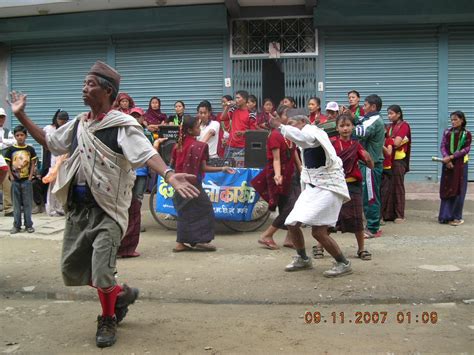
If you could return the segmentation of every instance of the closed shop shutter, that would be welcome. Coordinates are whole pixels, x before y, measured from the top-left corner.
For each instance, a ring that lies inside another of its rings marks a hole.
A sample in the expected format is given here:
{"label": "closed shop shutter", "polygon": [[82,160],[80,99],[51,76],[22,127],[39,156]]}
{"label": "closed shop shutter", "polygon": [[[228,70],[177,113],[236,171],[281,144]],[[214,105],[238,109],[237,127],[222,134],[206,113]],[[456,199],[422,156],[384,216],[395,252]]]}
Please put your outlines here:
{"label": "closed shop shutter", "polygon": [[[448,73],[448,107],[450,113],[459,110],[464,112],[467,120],[467,126],[470,131],[474,133],[474,26],[454,26],[449,28]],[[468,176],[470,180],[474,180],[474,164],[472,161],[473,154],[470,154],[471,159]]]}
{"label": "closed shop shutter", "polygon": [[220,102],[223,91],[224,80],[223,75],[223,38],[219,36],[213,37],[201,37],[189,37],[159,38],[135,40],[119,40],[116,44],[116,68],[122,74],[121,91],[126,92],[133,98],[137,105],[147,110],[150,97],[158,96],[162,103],[162,111],[169,115],[174,113],[174,103],[178,100],[185,101],[187,114],[195,114],[197,105],[204,99],[209,100],[216,112],[220,111]]}
{"label": "closed shop shutter", "polygon": [[328,29],[325,35],[326,102],[334,100],[341,104],[347,105],[347,92],[352,89],[359,91],[363,102],[365,96],[374,93],[379,95],[383,101],[382,115],[388,124],[386,110],[389,105],[396,104],[401,105],[405,117],[412,127],[412,150],[410,179],[425,180],[437,179],[437,165],[429,159],[438,152],[438,38],[435,28],[390,30],[386,29],[351,30],[336,30]]}
{"label": "closed shop shutter", "polygon": [[[76,43],[67,42],[54,44],[46,43],[31,45],[12,46],[11,63],[11,89],[28,94],[27,113],[39,126],[44,127],[51,123],[55,111],[60,108],[68,112],[71,119],[81,112],[88,111],[82,100],[82,89],[85,76],[92,65],[97,60],[106,60],[106,42],[100,41],[96,42]],[[39,155],[41,151],[40,146],[29,136],[27,143],[33,144]],[[12,118],[12,128],[18,124],[17,118]]]}

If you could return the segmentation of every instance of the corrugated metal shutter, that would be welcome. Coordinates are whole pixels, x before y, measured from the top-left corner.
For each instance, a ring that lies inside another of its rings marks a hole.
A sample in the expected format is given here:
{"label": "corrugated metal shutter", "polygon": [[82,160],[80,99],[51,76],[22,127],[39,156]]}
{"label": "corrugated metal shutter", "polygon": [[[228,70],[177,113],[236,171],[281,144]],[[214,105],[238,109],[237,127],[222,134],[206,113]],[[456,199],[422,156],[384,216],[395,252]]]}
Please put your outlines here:
{"label": "corrugated metal shutter", "polygon": [[347,92],[353,88],[360,92],[362,101],[365,96],[376,92],[383,100],[382,113],[386,120],[386,108],[392,104],[399,104],[403,109],[406,120],[411,124],[413,137],[410,179],[437,179],[437,166],[429,159],[438,152],[438,38],[435,28],[415,29],[378,29],[356,30],[352,28],[348,30],[327,30],[325,37],[326,87],[326,101],[335,101],[347,105]]}
{"label": "corrugated metal shutter", "polygon": [[116,68],[122,74],[121,91],[129,93],[139,107],[147,110],[150,97],[157,96],[161,99],[163,112],[167,114],[174,114],[174,103],[178,100],[184,100],[187,114],[195,114],[197,105],[204,99],[209,100],[216,111],[220,110],[220,102],[223,91],[223,38],[219,36],[213,37],[201,37],[196,37],[144,39],[138,40],[118,40],[116,46]]}
{"label": "corrugated metal shutter", "polygon": [[260,103],[261,103],[263,99],[262,95],[262,59],[242,59],[240,60],[233,60],[233,69],[232,76],[234,91],[244,90],[251,94],[255,95]]}
{"label": "corrugated metal shutter", "polygon": [[[474,26],[454,26],[449,28],[448,73],[448,103],[449,113],[458,110],[463,111],[466,116],[468,129],[474,133]],[[471,158],[469,166],[469,179],[474,180],[474,161],[472,161],[474,154],[470,154]]]}
{"label": "corrugated metal shutter", "polygon": [[[11,89],[24,92],[28,95],[27,113],[39,126],[44,127],[50,124],[55,111],[59,108],[68,112],[71,118],[78,114],[87,110],[82,100],[82,89],[85,76],[92,65],[97,60],[106,60],[106,42],[100,42],[72,43],[44,43],[32,45],[13,46],[11,57]],[[40,146],[29,136],[28,143],[33,144],[39,155],[41,151]],[[17,118],[12,118],[12,127],[18,124]]]}

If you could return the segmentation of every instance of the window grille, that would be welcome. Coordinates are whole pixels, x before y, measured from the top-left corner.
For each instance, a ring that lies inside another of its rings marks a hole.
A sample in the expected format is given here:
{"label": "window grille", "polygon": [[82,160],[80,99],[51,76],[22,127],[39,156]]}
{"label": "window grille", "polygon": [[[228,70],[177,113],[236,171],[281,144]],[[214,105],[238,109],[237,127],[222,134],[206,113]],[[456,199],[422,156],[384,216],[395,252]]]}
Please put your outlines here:
{"label": "window grille", "polygon": [[313,21],[311,17],[299,17],[297,18],[283,18],[253,19],[236,19],[232,21],[231,42],[231,57],[269,57],[269,48],[279,48],[279,56],[283,57],[300,56],[313,56],[318,54],[316,30],[313,27]]}

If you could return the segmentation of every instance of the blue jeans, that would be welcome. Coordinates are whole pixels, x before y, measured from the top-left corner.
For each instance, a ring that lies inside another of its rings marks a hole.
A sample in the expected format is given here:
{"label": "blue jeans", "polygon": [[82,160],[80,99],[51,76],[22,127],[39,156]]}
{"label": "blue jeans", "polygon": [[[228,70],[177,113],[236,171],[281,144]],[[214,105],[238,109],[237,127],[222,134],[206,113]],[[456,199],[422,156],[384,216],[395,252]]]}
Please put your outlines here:
{"label": "blue jeans", "polygon": [[32,217],[32,207],[33,195],[32,182],[28,180],[14,180],[12,183],[13,210],[14,218],[14,227],[21,228],[22,222],[21,216],[22,208],[23,206],[24,221],[25,227],[29,228],[33,226]]}

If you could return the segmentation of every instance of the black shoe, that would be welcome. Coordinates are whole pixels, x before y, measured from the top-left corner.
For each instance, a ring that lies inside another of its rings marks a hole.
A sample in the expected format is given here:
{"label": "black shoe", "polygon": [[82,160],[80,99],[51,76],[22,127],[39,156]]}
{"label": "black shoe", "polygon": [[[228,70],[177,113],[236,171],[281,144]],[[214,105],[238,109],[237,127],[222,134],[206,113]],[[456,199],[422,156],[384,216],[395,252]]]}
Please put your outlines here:
{"label": "black shoe", "polygon": [[97,321],[98,323],[96,335],[96,343],[97,347],[101,348],[108,347],[112,346],[116,341],[117,321],[115,317],[106,316],[106,317],[99,315]]}
{"label": "black shoe", "polygon": [[134,303],[137,298],[138,298],[139,292],[138,288],[131,288],[127,285],[123,283],[122,289],[117,298],[115,309],[115,313],[117,321],[117,324],[121,322],[125,317],[128,311],[128,306]]}
{"label": "black shoe", "polygon": [[36,230],[32,227],[28,227],[27,229],[26,227],[26,231],[29,233],[34,233],[35,231]]}
{"label": "black shoe", "polygon": [[10,234],[14,234],[22,232],[21,231],[21,229],[16,227],[14,227],[10,230]]}

